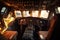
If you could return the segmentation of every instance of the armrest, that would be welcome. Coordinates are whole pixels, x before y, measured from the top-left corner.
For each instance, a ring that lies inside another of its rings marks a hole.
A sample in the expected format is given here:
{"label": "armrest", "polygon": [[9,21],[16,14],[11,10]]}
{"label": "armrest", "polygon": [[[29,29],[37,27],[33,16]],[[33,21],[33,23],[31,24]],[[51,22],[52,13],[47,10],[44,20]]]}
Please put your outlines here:
{"label": "armrest", "polygon": [[5,37],[6,38],[9,40],[11,40],[17,36],[17,31],[7,31],[3,34]]}

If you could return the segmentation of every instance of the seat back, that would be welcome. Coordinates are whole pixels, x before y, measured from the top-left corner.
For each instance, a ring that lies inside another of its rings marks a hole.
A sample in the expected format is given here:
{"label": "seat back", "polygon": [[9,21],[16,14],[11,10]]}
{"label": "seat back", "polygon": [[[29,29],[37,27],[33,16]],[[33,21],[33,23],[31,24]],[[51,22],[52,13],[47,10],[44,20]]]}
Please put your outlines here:
{"label": "seat back", "polygon": [[49,40],[51,36],[55,26],[57,18],[57,16],[54,16],[50,21],[50,27],[48,31],[48,34],[46,40]]}

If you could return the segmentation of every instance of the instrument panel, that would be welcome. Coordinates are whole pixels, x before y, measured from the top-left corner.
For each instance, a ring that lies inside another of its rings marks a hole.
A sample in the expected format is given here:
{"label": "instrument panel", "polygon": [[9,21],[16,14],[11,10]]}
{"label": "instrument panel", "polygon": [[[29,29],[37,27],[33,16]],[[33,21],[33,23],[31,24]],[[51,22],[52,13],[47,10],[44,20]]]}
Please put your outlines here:
{"label": "instrument panel", "polygon": [[30,17],[25,17],[21,18],[17,18],[19,25],[37,25],[40,29],[40,31],[43,31],[48,30],[48,25],[49,27],[48,23],[49,24],[48,20],[40,19],[42,18]]}
{"label": "instrument panel", "polygon": [[48,24],[48,20],[46,20],[34,17],[24,17],[22,18],[17,18],[18,22],[18,24],[19,24],[22,31],[21,35],[22,34],[23,34],[22,37],[22,39],[27,39],[25,40],[30,39],[32,40],[36,38],[36,39],[40,37],[35,36],[39,34],[36,33],[39,31],[48,31],[48,26],[49,28]]}

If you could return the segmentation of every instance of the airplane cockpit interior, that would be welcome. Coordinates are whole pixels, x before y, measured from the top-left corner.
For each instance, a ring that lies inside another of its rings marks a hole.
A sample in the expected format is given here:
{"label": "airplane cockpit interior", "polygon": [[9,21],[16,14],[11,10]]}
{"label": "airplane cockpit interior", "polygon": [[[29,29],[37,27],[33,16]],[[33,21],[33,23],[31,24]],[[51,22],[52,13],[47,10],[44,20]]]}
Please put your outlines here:
{"label": "airplane cockpit interior", "polygon": [[60,24],[60,4],[59,0],[0,0],[0,40],[56,40],[60,39],[59,37],[60,35],[59,31],[60,27],[59,28]]}

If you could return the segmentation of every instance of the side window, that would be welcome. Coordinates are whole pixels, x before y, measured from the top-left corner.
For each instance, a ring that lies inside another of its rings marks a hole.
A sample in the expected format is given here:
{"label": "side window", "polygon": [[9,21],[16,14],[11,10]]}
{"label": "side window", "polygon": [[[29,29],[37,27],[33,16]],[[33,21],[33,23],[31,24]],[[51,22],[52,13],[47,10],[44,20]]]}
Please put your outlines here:
{"label": "side window", "polygon": [[2,15],[7,12],[7,8],[6,7],[2,7],[1,11],[1,15]]}

